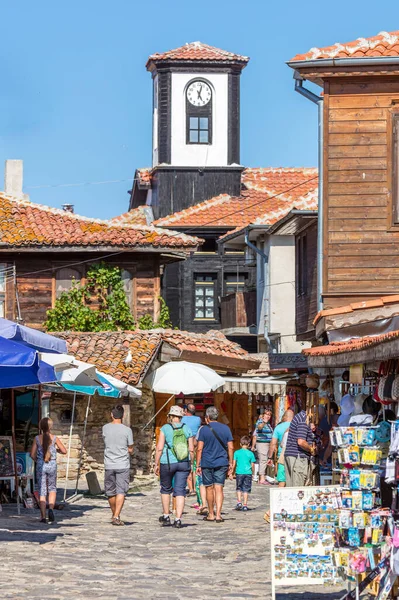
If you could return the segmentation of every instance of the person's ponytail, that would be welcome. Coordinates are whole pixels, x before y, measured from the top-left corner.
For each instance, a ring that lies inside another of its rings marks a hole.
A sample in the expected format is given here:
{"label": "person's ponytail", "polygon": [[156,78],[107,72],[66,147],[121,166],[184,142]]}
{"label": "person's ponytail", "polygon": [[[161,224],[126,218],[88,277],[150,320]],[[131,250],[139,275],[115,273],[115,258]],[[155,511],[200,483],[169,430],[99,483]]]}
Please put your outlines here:
{"label": "person's ponytail", "polygon": [[42,443],[44,462],[49,462],[51,458],[50,446],[52,442],[50,432],[52,425],[52,420],[47,417],[40,420],[39,427],[40,431],[41,430],[43,438],[43,443]]}

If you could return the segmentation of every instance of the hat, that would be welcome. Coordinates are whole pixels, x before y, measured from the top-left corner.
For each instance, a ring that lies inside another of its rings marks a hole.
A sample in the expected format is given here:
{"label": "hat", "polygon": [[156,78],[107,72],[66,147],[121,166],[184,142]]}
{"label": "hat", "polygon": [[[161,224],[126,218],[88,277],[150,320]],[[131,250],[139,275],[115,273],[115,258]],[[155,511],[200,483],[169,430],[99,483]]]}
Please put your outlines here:
{"label": "hat", "polygon": [[168,413],[168,415],[182,417],[184,416],[184,412],[182,408],[179,406],[175,405],[171,407]]}

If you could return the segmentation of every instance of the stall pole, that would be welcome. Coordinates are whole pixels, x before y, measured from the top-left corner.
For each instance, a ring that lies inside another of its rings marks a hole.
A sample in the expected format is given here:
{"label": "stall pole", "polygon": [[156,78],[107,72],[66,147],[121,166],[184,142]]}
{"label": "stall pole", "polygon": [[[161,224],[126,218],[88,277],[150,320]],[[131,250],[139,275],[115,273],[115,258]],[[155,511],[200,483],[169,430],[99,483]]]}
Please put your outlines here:
{"label": "stall pole", "polygon": [[77,475],[75,490],[74,496],[76,496],[78,492],[78,485],[80,477],[80,474],[82,462],[83,450],[85,440],[88,418],[89,412],[90,410],[91,396],[89,396],[86,411],[84,423],[83,435],[82,436],[80,453],[79,460]]}
{"label": "stall pole", "polygon": [[72,410],[71,419],[68,448],[67,463],[65,480],[64,497],[64,501],[66,500],[67,490],[68,481],[69,469],[70,459],[71,447],[73,428],[74,417],[76,401],[76,390],[74,393]]}
{"label": "stall pole", "polygon": [[170,401],[173,397],[174,399],[174,394],[172,394],[164,404],[157,412],[148,422],[142,429],[143,432],[148,426],[156,417]]}
{"label": "stall pole", "polygon": [[15,480],[15,486],[17,505],[17,512],[19,516],[20,514],[19,490],[19,485],[17,469],[16,456],[16,445],[15,422],[15,394],[13,388],[11,391],[11,400],[12,422],[12,431],[13,453],[14,472]]}

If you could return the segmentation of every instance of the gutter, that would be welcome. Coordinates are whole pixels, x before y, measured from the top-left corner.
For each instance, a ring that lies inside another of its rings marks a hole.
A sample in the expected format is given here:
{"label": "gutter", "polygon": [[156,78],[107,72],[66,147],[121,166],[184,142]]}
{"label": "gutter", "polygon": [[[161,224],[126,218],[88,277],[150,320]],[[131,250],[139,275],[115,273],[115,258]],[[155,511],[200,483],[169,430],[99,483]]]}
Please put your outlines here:
{"label": "gutter", "polygon": [[315,59],[296,61],[288,61],[286,64],[290,67],[296,70],[300,68],[317,67],[336,67],[368,66],[375,65],[379,66],[384,65],[399,65],[399,57],[372,57],[366,58],[347,58]]}
{"label": "gutter", "polygon": [[317,263],[317,270],[318,274],[317,283],[317,301],[318,311],[323,310],[323,222],[324,211],[323,200],[323,154],[324,140],[323,117],[324,119],[323,110],[324,106],[323,97],[318,96],[303,86],[303,79],[296,70],[294,74],[295,84],[295,91],[303,96],[318,106],[318,172],[319,176],[318,185],[318,218]]}
{"label": "gutter", "polygon": [[269,274],[269,257],[249,240],[249,230],[255,228],[250,226],[245,229],[245,245],[251,249],[260,257],[261,261],[261,268],[263,272],[264,276],[264,287],[268,305],[267,308],[267,322],[265,318],[264,337],[270,348],[271,344],[270,339],[268,334],[269,330],[270,308],[270,297]]}

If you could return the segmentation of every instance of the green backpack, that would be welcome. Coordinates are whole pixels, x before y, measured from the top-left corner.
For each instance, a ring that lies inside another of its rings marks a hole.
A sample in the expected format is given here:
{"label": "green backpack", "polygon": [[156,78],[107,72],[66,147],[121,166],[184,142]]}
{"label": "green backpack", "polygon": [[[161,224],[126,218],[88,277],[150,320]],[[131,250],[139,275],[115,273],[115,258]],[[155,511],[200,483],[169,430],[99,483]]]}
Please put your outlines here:
{"label": "green backpack", "polygon": [[188,458],[189,452],[188,446],[188,442],[182,426],[178,428],[174,428],[171,424],[173,431],[173,436],[172,447],[169,447],[178,461],[184,461]]}

